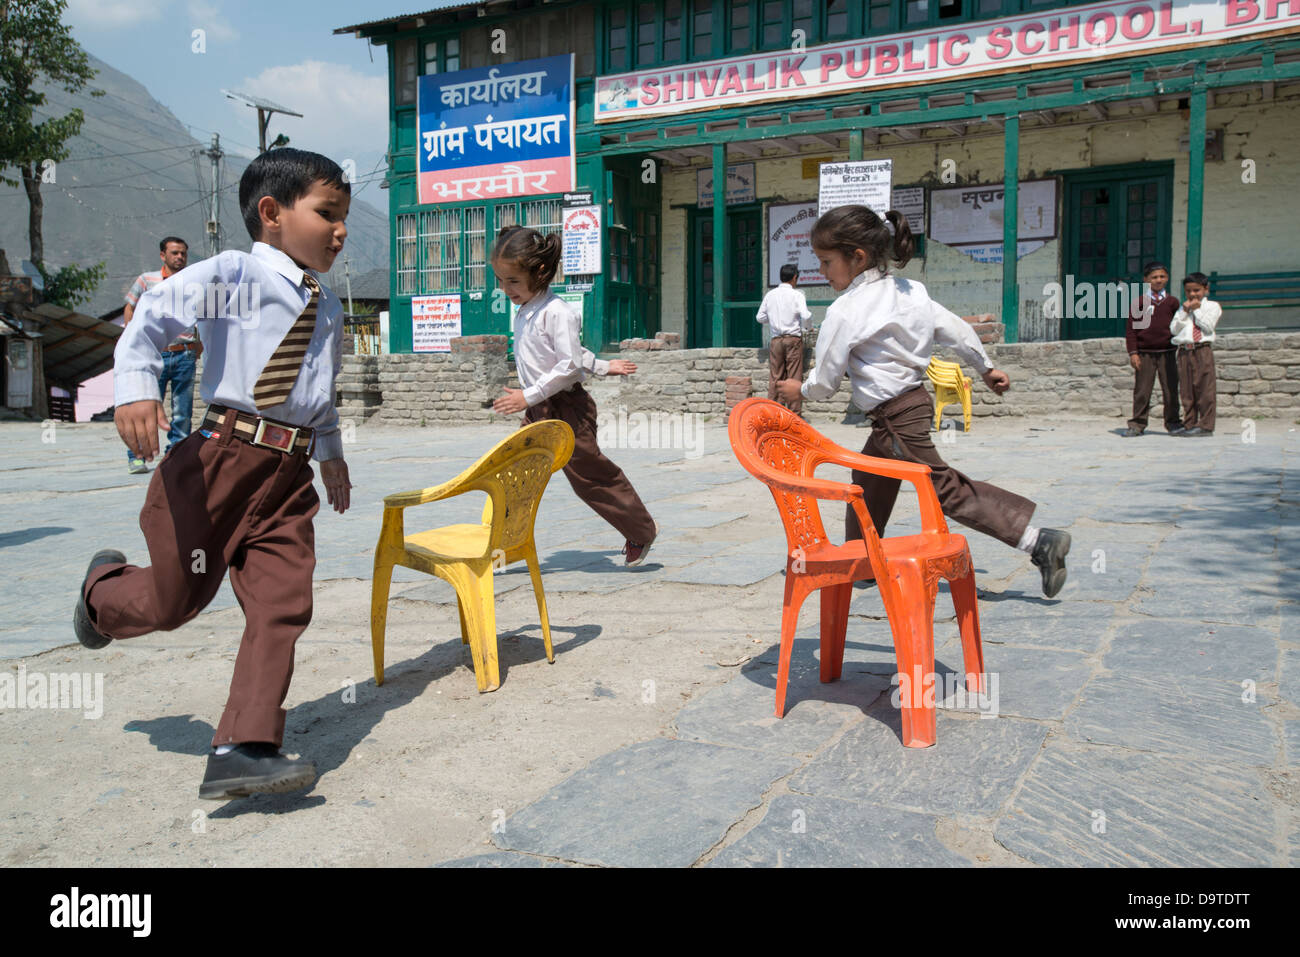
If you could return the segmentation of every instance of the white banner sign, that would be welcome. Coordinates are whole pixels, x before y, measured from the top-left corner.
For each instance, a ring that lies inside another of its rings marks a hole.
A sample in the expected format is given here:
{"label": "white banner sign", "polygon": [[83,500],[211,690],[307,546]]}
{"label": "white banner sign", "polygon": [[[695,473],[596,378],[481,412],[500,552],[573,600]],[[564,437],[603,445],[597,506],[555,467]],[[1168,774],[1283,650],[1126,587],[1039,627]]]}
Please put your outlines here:
{"label": "white banner sign", "polygon": [[818,203],[818,215],[824,215],[828,210],[845,205],[865,205],[882,217],[888,211],[891,195],[892,159],[821,164]]}
{"label": "white banner sign", "polygon": [[[756,202],[756,182],[755,165],[750,163],[727,166],[726,205]],[[711,167],[697,170],[697,201],[700,208],[712,208],[714,195],[713,172]]]}
{"label": "white banner sign", "polygon": [[930,83],[980,74],[1009,72],[1085,60],[1111,60],[1148,51],[1205,46],[1266,33],[1300,32],[1300,3],[1285,0],[1140,0],[1051,8],[1015,16],[824,45],[625,73],[596,79],[595,121],[605,122],[911,84]]}
{"label": "white banner sign", "polygon": [[817,204],[810,203],[768,205],[768,260],[769,266],[768,285],[773,287],[780,283],[779,273],[782,266],[792,263],[798,267],[798,285],[827,285],[820,272],[819,264],[811,246],[811,230],[817,218]]}
{"label": "white banner sign", "polygon": [[913,235],[922,235],[925,231],[925,187],[905,187],[893,189],[890,208],[903,214]]}
{"label": "white banner sign", "polygon": [[566,275],[589,275],[601,272],[601,208],[597,205],[567,208],[562,211],[562,272]]}
{"label": "white banner sign", "polygon": [[413,352],[450,352],[450,340],[461,336],[461,298],[459,294],[413,297],[411,301],[412,310]]}

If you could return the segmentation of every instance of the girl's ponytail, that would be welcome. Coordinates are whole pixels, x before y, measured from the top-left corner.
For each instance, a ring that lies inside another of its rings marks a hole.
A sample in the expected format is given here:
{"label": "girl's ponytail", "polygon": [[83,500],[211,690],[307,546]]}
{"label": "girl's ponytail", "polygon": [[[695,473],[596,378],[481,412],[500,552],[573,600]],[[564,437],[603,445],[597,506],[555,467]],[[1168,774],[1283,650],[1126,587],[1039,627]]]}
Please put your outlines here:
{"label": "girl's ponytail", "polygon": [[899,268],[905,267],[915,253],[915,238],[910,229],[906,216],[896,210],[889,210],[884,217],[892,227],[892,240],[893,254],[890,258],[894,261]]}

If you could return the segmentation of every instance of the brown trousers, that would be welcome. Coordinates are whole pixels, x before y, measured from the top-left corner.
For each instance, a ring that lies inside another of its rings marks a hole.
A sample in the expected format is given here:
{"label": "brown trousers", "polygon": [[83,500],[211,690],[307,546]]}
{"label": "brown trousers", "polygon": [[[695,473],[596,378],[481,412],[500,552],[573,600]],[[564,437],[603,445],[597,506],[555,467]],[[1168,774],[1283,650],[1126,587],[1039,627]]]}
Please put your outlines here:
{"label": "brown trousers", "polygon": [[[933,420],[933,401],[925,387],[919,386],[876,407],[872,413],[873,429],[862,451],[866,455],[921,463],[931,467],[931,478],[944,515],[948,518],[996,538],[1013,547],[1018,544],[1036,507],[1034,502],[986,482],[974,481],[942,461],[930,438],[930,425]],[[865,504],[879,535],[883,535],[900,487],[900,481],[853,470],[852,482],[863,489]],[[863,537],[852,507],[846,509],[846,541]]]}
{"label": "brown trousers", "polygon": [[656,536],[655,524],[644,504],[621,469],[601,452],[597,440],[597,414],[594,400],[579,383],[570,390],[560,392],[526,410],[524,424],[549,419],[565,421],[575,433],[574,452],[564,472],[576,495],[629,541],[640,544],[650,543]]}
{"label": "brown trousers", "polygon": [[140,519],[152,562],[149,567],[115,564],[100,566],[89,578],[84,595],[90,616],[99,631],[115,640],[175,629],[194,618],[214,597],[226,573],[247,619],[226,704],[212,743],[282,742],[286,712],[281,708],[293,673],[295,644],[312,617],[312,578],[315,565],[313,516],[320,507],[307,454],[286,455],[232,438],[233,416],[219,434],[209,438],[196,431],[176,445],[155,468]]}
{"label": "brown trousers", "polygon": [[1163,419],[1166,430],[1171,431],[1181,426],[1179,397],[1180,393],[1178,364],[1175,349],[1160,352],[1138,352],[1139,367],[1136,371],[1133,398],[1133,415],[1127,425],[1140,431],[1147,427],[1154,384],[1158,376],[1163,398]]}
{"label": "brown trousers", "polygon": [[1208,431],[1214,431],[1216,418],[1216,371],[1211,343],[1201,343],[1191,346],[1179,346],[1177,356],[1177,361],[1183,408],[1183,425],[1189,429],[1196,427]]}
{"label": "brown trousers", "polygon": [[[772,337],[769,352],[769,374],[768,399],[781,402],[777,394],[777,382],[784,379],[803,380],[803,359],[804,345],[802,336],[792,335],[784,335]],[[800,415],[802,402],[798,397],[787,406],[795,413]]]}

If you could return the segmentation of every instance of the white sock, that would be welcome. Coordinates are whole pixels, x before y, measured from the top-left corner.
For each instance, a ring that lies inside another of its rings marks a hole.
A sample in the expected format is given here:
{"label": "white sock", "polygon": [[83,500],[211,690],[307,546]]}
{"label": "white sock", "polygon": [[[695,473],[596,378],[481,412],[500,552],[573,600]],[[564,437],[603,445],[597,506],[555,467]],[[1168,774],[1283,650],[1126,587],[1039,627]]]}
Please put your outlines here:
{"label": "white sock", "polygon": [[217,747],[215,751],[215,755],[221,756],[226,754],[235,749],[238,746],[234,744],[224,744]]}
{"label": "white sock", "polygon": [[1039,535],[1039,529],[1032,525],[1027,525],[1016,548],[1028,554],[1032,554],[1037,544]]}

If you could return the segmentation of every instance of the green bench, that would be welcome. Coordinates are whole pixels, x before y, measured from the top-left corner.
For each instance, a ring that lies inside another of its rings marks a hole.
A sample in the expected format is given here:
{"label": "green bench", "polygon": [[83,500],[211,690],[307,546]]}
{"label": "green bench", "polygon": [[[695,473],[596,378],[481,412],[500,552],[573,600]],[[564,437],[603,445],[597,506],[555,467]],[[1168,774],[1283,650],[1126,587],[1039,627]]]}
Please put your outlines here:
{"label": "green bench", "polygon": [[[1209,298],[1220,305],[1223,310],[1300,310],[1300,271],[1241,274],[1224,274],[1216,271],[1209,274],[1210,287]],[[1271,331],[1300,326],[1296,320],[1257,326],[1231,326],[1224,331],[1242,332]]]}

